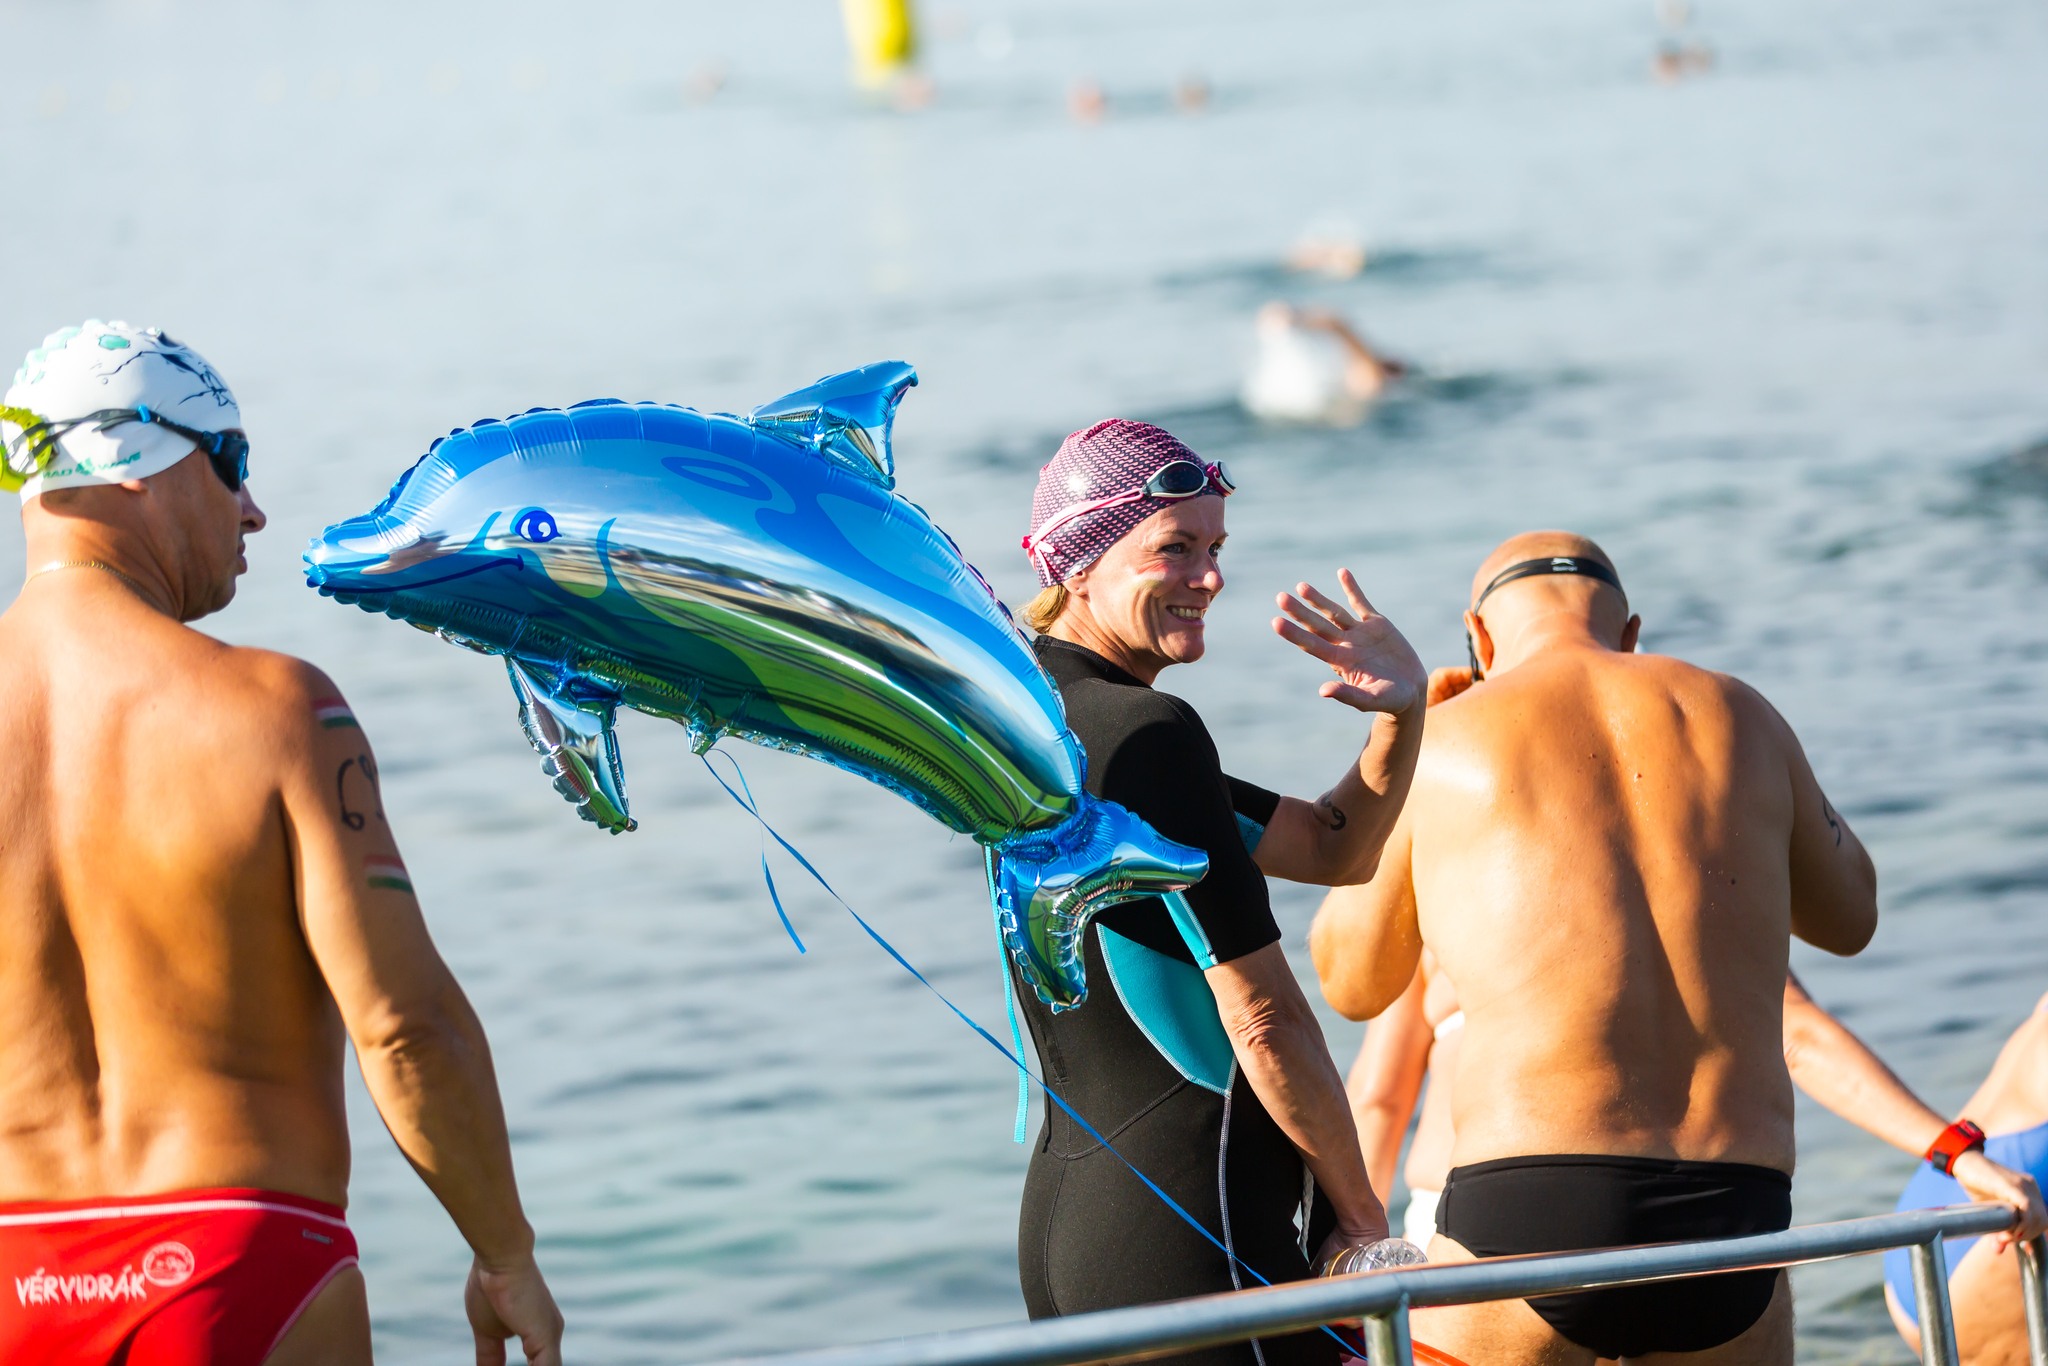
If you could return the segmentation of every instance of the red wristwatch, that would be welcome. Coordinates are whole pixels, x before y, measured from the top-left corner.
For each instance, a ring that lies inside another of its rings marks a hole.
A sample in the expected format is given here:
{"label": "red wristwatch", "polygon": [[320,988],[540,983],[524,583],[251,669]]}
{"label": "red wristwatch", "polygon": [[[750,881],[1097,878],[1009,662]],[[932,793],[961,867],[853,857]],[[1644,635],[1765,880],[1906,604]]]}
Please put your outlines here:
{"label": "red wristwatch", "polygon": [[1966,1152],[1983,1147],[1987,1139],[1984,1131],[1976,1124],[1966,1119],[1959,1119],[1946,1127],[1924,1155],[1926,1161],[1943,1174],[1950,1174],[1954,1161]]}

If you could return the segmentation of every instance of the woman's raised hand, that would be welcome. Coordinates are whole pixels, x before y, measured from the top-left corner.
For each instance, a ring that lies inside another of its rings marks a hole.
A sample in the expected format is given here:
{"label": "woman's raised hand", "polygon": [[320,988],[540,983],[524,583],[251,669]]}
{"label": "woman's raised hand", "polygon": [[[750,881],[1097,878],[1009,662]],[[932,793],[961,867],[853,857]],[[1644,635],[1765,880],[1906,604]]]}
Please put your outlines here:
{"label": "woman's raised hand", "polygon": [[1349,606],[1337,603],[1307,582],[1298,584],[1295,594],[1278,594],[1277,603],[1284,615],[1272,621],[1277,634],[1332,668],[1337,678],[1322,685],[1319,694],[1366,712],[1400,713],[1422,705],[1428,689],[1428,675],[1411,646],[1389,620],[1374,610],[1348,569],[1339,570],[1339,581]]}

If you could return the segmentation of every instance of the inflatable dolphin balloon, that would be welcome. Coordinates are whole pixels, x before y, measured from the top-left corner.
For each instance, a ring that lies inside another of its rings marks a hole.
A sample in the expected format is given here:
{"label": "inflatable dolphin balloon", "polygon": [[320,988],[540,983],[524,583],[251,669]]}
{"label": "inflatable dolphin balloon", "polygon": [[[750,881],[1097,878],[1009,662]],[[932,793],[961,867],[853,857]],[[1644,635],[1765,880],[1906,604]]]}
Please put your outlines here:
{"label": "inflatable dolphin balloon", "polygon": [[992,850],[991,881],[1007,947],[1042,999],[1057,1008],[1085,997],[1080,935],[1095,911],[1123,900],[1184,889],[1207,871],[1203,853],[1166,840],[1128,811],[1084,792],[1082,750],[1067,727],[1060,698],[992,589],[920,508],[895,492],[890,436],[896,404],[917,379],[910,365],[885,362],[829,378],[740,417],[660,404],[605,400],[478,423],[436,442],[373,511],[329,527],[305,552],[308,582],[321,593],[505,658],[525,729],[555,786],[589,820],[614,833],[632,829],[613,720],[621,705],[682,723],[700,754],[728,735],[822,759],[891,789]]}

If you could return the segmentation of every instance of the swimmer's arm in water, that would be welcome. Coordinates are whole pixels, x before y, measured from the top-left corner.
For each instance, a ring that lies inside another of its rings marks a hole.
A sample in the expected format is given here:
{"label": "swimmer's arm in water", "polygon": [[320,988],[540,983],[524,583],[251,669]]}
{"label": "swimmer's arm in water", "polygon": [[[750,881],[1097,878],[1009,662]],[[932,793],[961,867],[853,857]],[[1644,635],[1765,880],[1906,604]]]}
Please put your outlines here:
{"label": "swimmer's arm in water", "polygon": [[1434,1038],[1424,1012],[1425,978],[1419,970],[1400,998],[1370,1023],[1345,1084],[1369,1177],[1376,1192],[1390,1192],[1402,1146],[1427,1074]]}
{"label": "swimmer's arm in water", "polygon": [[1405,375],[1410,367],[1406,363],[1377,351],[1339,314],[1331,310],[1310,308],[1296,310],[1292,316],[1301,327],[1324,332],[1337,342],[1345,354],[1347,381],[1352,389],[1370,397],[1387,379]]}
{"label": "swimmer's arm in water", "polygon": [[[1809,1096],[1836,1114],[1918,1160],[1944,1131],[1948,1121],[1927,1105],[1851,1031],[1812,999],[1795,975],[1788,973],[1784,993],[1784,1053],[1794,1082]],[[2012,1205],[2026,1217],[2021,1228],[2000,1236],[2000,1247],[2048,1228],[2048,1212],[2034,1178],[1992,1161],[1979,1150],[1956,1159],[1952,1174],[1973,1199]]]}
{"label": "swimmer's arm in water", "polygon": [[1362,884],[1335,888],[1325,898],[1310,929],[1309,942],[1323,995],[1330,1005],[1349,1020],[1376,1018],[1400,998],[1415,978],[1423,947],[1412,877],[1413,832],[1408,819],[1398,822],[1371,881]]}
{"label": "swimmer's arm in water", "polygon": [[1876,870],[1863,845],[1824,794],[1791,727],[1759,695],[1751,694],[1779,736],[1779,747],[1785,758],[1794,809],[1789,851],[1792,932],[1801,939],[1828,952],[1846,957],[1862,951],[1874,933],[1877,925]]}
{"label": "swimmer's arm in water", "polygon": [[369,1093],[402,1152],[447,1211],[477,1255],[466,1299],[480,1354],[501,1351],[504,1336],[521,1336],[529,1361],[557,1362],[562,1319],[533,1260],[534,1236],[520,1205],[499,1093],[483,1027],[432,941],[383,807],[374,754],[354,715],[331,681],[309,666],[289,660],[274,690],[283,811],[302,931],[355,1048]]}
{"label": "swimmer's arm in water", "polygon": [[1302,1155],[1320,1190],[1328,1196],[1338,1217],[1338,1229],[1318,1255],[1316,1265],[1344,1247],[1386,1237],[1388,1228],[1385,1210],[1367,1175],[1343,1084],[1320,1027],[1278,942],[1205,971],[1241,1071],[1270,1115]]}
{"label": "swimmer's arm in water", "polygon": [[1361,755],[1332,789],[1314,802],[1284,797],[1253,856],[1266,874],[1316,885],[1341,886],[1370,878],[1408,794],[1420,747],[1427,676],[1414,652],[1393,624],[1374,610],[1348,569],[1338,574],[1347,604],[1339,604],[1305,582],[1277,599],[1284,615],[1273,620],[1275,633],[1330,667],[1337,677],[1321,685],[1320,695],[1374,716],[1370,737]]}

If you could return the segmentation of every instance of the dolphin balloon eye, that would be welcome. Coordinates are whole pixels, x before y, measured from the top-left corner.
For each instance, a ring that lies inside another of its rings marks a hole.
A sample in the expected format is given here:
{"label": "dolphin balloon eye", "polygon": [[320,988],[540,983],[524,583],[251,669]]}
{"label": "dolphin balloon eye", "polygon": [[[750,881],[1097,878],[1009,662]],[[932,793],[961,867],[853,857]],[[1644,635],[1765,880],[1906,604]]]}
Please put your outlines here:
{"label": "dolphin balloon eye", "polygon": [[540,508],[528,508],[519,513],[514,521],[514,528],[518,535],[533,543],[544,544],[557,538],[560,534],[559,527],[550,513]]}

